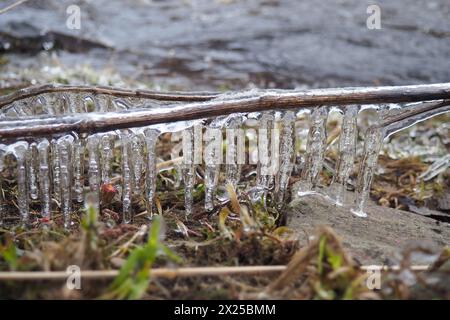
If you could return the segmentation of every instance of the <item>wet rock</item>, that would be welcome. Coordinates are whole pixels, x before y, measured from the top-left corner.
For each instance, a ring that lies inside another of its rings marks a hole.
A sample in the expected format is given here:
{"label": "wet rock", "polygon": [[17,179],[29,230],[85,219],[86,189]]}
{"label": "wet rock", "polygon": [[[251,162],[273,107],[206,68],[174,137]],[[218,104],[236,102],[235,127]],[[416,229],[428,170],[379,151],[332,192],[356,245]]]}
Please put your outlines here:
{"label": "wet rock", "polygon": [[[397,259],[404,248],[414,242],[427,243],[431,246],[437,248],[450,244],[450,227],[448,223],[443,223],[414,213],[383,207],[370,203],[367,207],[368,218],[360,218],[350,213],[349,209],[337,206],[320,196],[309,196],[294,200],[290,203],[288,211],[289,216],[287,226],[296,230],[301,241],[305,244],[308,236],[312,234],[316,227],[320,225],[330,225],[343,239],[344,246],[348,248],[353,257],[363,265],[378,264],[398,264]],[[416,264],[424,261],[411,261]]]}
{"label": "wet rock", "polygon": [[449,223],[450,221],[450,215],[447,214],[442,212],[430,209],[426,207],[418,207],[413,205],[409,205],[408,208],[410,212],[416,213],[442,222],[446,222]]}

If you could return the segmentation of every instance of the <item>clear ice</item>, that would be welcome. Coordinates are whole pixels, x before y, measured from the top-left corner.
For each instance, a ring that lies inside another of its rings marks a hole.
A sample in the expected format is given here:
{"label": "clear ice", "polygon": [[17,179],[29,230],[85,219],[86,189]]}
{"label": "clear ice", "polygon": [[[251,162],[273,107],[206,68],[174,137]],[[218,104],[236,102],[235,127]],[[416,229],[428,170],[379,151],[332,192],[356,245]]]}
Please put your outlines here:
{"label": "clear ice", "polygon": [[[152,218],[154,211],[154,201],[156,189],[157,174],[158,174],[156,166],[156,145],[159,134],[159,131],[154,129],[147,129],[145,132],[145,142],[147,150],[146,184],[147,204],[147,217]],[[136,163],[133,164],[136,165]]]}
{"label": "clear ice", "polygon": [[184,130],[182,138],[183,152],[182,175],[184,184],[185,192],[185,215],[187,216],[192,215],[193,211],[193,195],[195,180],[194,143],[194,127]]}
{"label": "clear ice", "polygon": [[304,167],[301,173],[301,182],[299,190],[299,196],[313,192],[314,192],[319,180],[321,171],[323,167],[324,157],[326,146],[327,133],[326,132],[326,125],[328,114],[328,107],[322,106],[314,109],[311,114],[311,118],[307,141],[306,152],[304,162]]}
{"label": "clear ice", "polygon": [[113,152],[115,139],[116,135],[113,133],[107,133],[100,136],[100,147],[101,169],[101,180],[102,184],[108,184],[111,182],[112,166],[113,159],[114,155]]}
{"label": "clear ice", "polygon": [[123,222],[127,223],[131,222],[132,218],[132,195],[133,197],[132,182],[133,178],[132,169],[131,159],[130,155],[132,151],[131,148],[131,133],[127,130],[121,130],[119,137],[121,145],[122,167],[122,208]]}
{"label": "clear ice", "polygon": [[205,157],[205,211],[212,211],[214,208],[215,194],[219,178],[220,170],[220,166],[222,162],[222,131],[220,127],[218,128],[210,125],[208,128],[208,133],[205,138],[206,142],[204,157]]}
{"label": "clear ice", "polygon": [[93,135],[88,137],[87,141],[88,159],[88,179],[89,183],[90,193],[92,197],[92,203],[98,205],[100,202],[100,169],[99,154],[98,150],[100,137],[97,135]]}
{"label": "clear ice", "polygon": [[258,136],[258,155],[256,183],[256,191],[254,194],[254,200],[257,201],[262,198],[265,201],[268,192],[273,182],[274,174],[273,166],[275,161],[274,157],[278,152],[274,152],[276,147],[274,144],[275,140],[273,131],[275,127],[275,118],[273,112],[263,112],[259,121]]}
{"label": "clear ice", "polygon": [[347,186],[350,175],[354,166],[356,152],[357,136],[357,119],[359,108],[358,106],[349,106],[344,109],[344,114],[341,127],[341,131],[339,139],[339,146],[335,174],[332,182],[330,186],[331,192],[334,196],[335,204],[342,205],[347,203],[346,194]]}
{"label": "clear ice", "polygon": [[294,111],[286,111],[282,116],[282,124],[280,142],[280,163],[278,172],[276,176],[275,185],[275,190],[276,202],[280,208],[283,204],[283,203],[291,174],[293,169],[295,152],[294,146],[295,140],[294,132],[295,122],[296,117]]}
{"label": "clear ice", "polygon": [[131,147],[130,160],[132,164],[133,170],[133,181],[132,185],[133,191],[133,195],[136,197],[140,197],[142,192],[141,187],[141,179],[143,175],[144,169],[144,146],[143,137],[141,132],[133,130],[131,138]]}
{"label": "clear ice", "polygon": [[[147,214],[150,219],[154,210],[158,172],[157,168],[156,145],[160,134],[168,132],[182,135],[182,144],[172,151],[178,155],[182,149],[183,162],[174,165],[184,183],[186,216],[193,214],[193,197],[197,170],[204,159],[205,210],[212,211],[216,204],[216,192],[221,184],[229,184],[236,190],[240,182],[242,165],[245,161],[247,152],[250,161],[257,152],[255,199],[265,199],[269,192],[273,192],[277,205],[281,206],[285,201],[291,175],[297,159],[296,145],[299,134],[296,130],[297,114],[311,111],[308,134],[297,196],[304,196],[311,193],[323,193],[337,204],[351,207],[351,212],[359,216],[366,216],[364,209],[369,197],[371,183],[377,168],[377,161],[384,139],[396,132],[435,115],[450,111],[450,106],[443,103],[441,107],[435,108],[437,101],[423,103],[350,106],[333,107],[343,113],[336,163],[331,184],[328,188],[318,188],[321,170],[324,166],[327,137],[326,126],[329,108],[325,106],[280,111],[270,110],[259,113],[236,113],[211,119],[200,119],[99,133],[83,134],[72,132],[40,138],[13,141],[5,140],[0,145],[0,186],[6,164],[16,163],[17,204],[22,224],[30,224],[30,201],[35,205],[39,200],[42,222],[48,222],[51,218],[53,202],[60,207],[64,220],[64,226],[69,230],[74,202],[83,203],[87,194],[85,183],[89,186],[89,195],[95,198],[93,202],[100,206],[100,195],[105,184],[121,184],[123,223],[131,222],[133,215],[133,201],[146,200]],[[22,126],[25,120],[39,123],[42,115],[53,116],[79,115],[81,122],[88,112],[98,112],[97,116],[102,116],[109,112],[125,112],[129,109],[163,108],[167,102],[149,101],[140,98],[114,97],[104,94],[59,92],[47,93],[13,102],[0,110],[0,128],[7,125]],[[363,154],[357,174],[356,181],[352,181],[356,158],[359,152],[357,119],[361,110],[375,109],[379,118],[365,131]],[[422,179],[430,179],[449,165],[449,159],[447,155],[432,166]],[[261,94],[257,89],[249,92],[223,95],[224,100],[231,98],[252,99]],[[355,183],[355,201],[351,204],[348,198],[348,183]],[[4,195],[0,192],[0,224],[4,223]],[[114,171],[116,151],[120,151],[119,173]],[[247,134],[244,130],[251,122],[257,130],[255,134]],[[259,142],[251,152],[252,144],[250,136]],[[204,122],[208,135],[202,136]],[[276,95],[278,91],[272,90],[266,94]],[[249,138],[249,149],[246,151],[246,138]],[[224,182],[219,178],[224,168]],[[15,162],[4,160],[13,157]]]}
{"label": "clear ice", "polygon": [[67,135],[62,137],[57,140],[57,144],[59,160],[60,178],[60,189],[61,201],[61,209],[63,214],[64,224],[64,229],[69,229],[71,225],[72,183],[72,148],[74,140],[73,136]]}
{"label": "clear ice", "polygon": [[85,140],[81,138],[77,135],[75,135],[75,139],[73,147],[73,162],[74,170],[73,168],[74,174],[74,188],[75,198],[78,203],[84,203],[84,173],[85,151]]}
{"label": "clear ice", "polygon": [[356,194],[355,205],[351,212],[360,217],[366,217],[367,215],[364,211],[364,207],[368,199],[372,180],[377,167],[377,161],[384,137],[384,131],[378,126],[376,125],[369,128],[366,132],[365,137],[363,158],[360,165],[359,172],[356,184]]}
{"label": "clear ice", "polygon": [[38,150],[39,176],[39,183],[41,199],[41,215],[45,224],[51,217],[51,188],[50,177],[49,156],[50,144],[47,139],[42,139],[37,146]]}

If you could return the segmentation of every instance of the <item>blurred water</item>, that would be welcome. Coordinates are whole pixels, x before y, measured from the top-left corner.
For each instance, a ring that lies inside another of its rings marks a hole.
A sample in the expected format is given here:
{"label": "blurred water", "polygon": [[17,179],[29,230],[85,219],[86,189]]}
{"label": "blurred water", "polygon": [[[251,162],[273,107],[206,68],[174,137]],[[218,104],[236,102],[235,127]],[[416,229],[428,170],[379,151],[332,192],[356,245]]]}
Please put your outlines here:
{"label": "blurred water", "polygon": [[[72,40],[52,45],[52,35],[38,47],[67,49],[57,51],[62,63],[66,65],[88,63],[98,68],[109,66],[116,67],[121,74],[147,82],[184,89],[202,89],[264,87],[292,88],[304,86],[315,87],[390,84],[410,84],[450,81],[450,2],[446,0],[424,1],[415,0],[377,1],[381,8],[381,30],[369,30],[366,26],[366,8],[372,1],[358,0],[303,1],[293,0],[187,0],[183,1],[117,0],[76,1],[72,0],[32,0],[0,16],[0,52],[14,52],[7,55],[13,66],[32,66],[37,63],[36,54],[17,54],[13,43],[5,44],[4,34],[13,34],[19,38],[34,37],[46,32],[79,36],[108,45],[112,50],[94,46],[91,50],[79,53]],[[75,3],[81,7],[81,30],[69,30],[66,26],[66,7]]]}

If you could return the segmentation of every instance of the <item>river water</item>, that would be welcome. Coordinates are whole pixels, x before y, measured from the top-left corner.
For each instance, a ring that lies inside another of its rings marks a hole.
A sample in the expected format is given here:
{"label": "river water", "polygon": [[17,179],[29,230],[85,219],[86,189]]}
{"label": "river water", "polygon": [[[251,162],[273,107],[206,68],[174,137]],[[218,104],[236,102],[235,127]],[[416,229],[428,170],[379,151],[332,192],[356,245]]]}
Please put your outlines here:
{"label": "river water", "polygon": [[[238,89],[255,87],[266,88],[271,87],[286,88],[413,84],[450,81],[450,2],[446,0],[425,1],[421,0],[377,1],[381,11],[381,30],[371,30],[366,27],[367,6],[374,1],[356,0],[333,0],[325,1],[303,0],[184,0],[152,0],[84,0],[32,0],[0,15],[0,53],[8,57],[9,67],[33,67],[44,50],[57,54],[60,63],[66,66],[86,64],[99,69],[113,66],[120,75],[167,88],[190,90]],[[67,7],[73,3],[80,7],[80,30],[72,30],[67,27]],[[76,39],[80,37],[93,42],[78,43]],[[1,1],[3,7],[15,1]]]}

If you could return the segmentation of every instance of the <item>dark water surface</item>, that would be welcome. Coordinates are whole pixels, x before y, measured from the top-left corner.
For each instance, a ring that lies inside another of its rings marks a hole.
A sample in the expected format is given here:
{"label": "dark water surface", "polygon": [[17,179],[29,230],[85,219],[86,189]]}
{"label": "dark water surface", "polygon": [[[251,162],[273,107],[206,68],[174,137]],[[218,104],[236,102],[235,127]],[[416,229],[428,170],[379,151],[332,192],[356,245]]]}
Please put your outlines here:
{"label": "dark water surface", "polygon": [[[42,48],[56,51],[64,65],[87,63],[97,68],[112,66],[125,76],[156,84],[189,90],[228,88],[268,87],[291,88],[306,86],[395,85],[450,81],[450,0],[403,0],[399,1],[331,0],[327,1],[307,0],[238,0],[166,1],[124,0],[120,1],[102,0],[81,1],[67,0],[32,0],[0,16],[0,53],[6,54],[11,64],[19,66],[32,66]],[[81,7],[81,30],[71,30],[66,27],[66,7],[75,3]],[[366,27],[367,5],[377,3],[381,9],[381,30],[370,30]],[[0,1],[1,8],[14,1]],[[80,37],[89,41],[77,42]]]}

